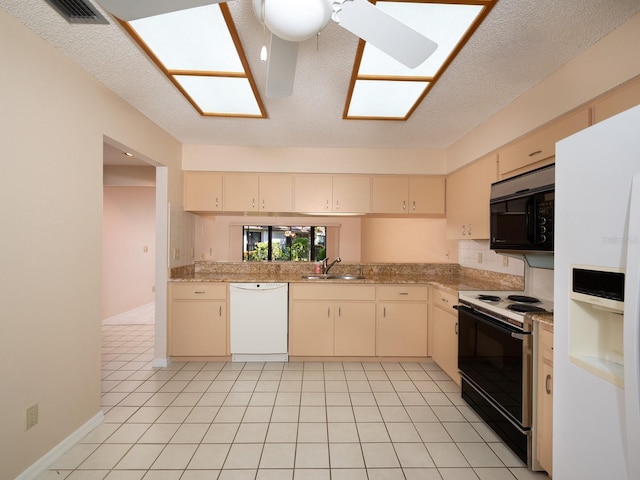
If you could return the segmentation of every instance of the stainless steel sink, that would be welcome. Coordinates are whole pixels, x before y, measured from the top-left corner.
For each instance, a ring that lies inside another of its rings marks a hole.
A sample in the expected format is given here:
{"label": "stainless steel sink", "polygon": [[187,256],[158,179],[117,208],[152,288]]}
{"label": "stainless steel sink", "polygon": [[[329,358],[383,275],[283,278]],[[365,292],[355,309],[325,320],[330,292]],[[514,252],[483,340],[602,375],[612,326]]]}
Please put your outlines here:
{"label": "stainless steel sink", "polygon": [[361,280],[366,277],[359,275],[352,275],[348,274],[342,275],[337,275],[315,274],[311,274],[309,275],[302,275],[301,278],[309,280]]}

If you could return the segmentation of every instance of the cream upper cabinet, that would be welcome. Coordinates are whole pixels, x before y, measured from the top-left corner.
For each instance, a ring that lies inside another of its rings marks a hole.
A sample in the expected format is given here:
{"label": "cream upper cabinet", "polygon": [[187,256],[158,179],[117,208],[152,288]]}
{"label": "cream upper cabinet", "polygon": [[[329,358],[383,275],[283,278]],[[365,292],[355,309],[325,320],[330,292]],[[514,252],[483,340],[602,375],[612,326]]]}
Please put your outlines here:
{"label": "cream upper cabinet", "polygon": [[590,112],[588,108],[584,108],[559,120],[553,122],[547,126],[526,136],[498,151],[499,161],[499,178],[504,179],[554,162],[555,144],[560,140],[588,127],[590,122]]}
{"label": "cream upper cabinet", "polygon": [[259,176],[256,174],[234,173],[224,173],[224,211],[235,212],[251,212],[258,211],[259,199]]}
{"label": "cream upper cabinet", "polygon": [[407,177],[401,176],[386,175],[384,176],[374,176],[372,180],[372,212],[380,214],[404,214],[408,212],[409,192],[409,182]]}
{"label": "cream upper cabinet", "polygon": [[445,214],[445,177],[439,177],[413,176],[409,178],[409,198],[408,213],[413,214]]}
{"label": "cream upper cabinet", "polygon": [[293,211],[293,176],[288,174],[261,174],[259,177],[259,203],[258,207],[260,212],[282,212],[284,213]]}
{"label": "cream upper cabinet", "polygon": [[445,213],[445,177],[416,176],[378,175],[372,177],[372,213],[381,214],[415,214],[432,215]]}
{"label": "cream upper cabinet", "polygon": [[459,385],[461,384],[460,377],[458,371],[458,319],[457,312],[453,307],[457,302],[457,297],[447,292],[434,288],[432,291],[431,329],[429,333],[431,337],[431,355],[433,359],[452,380]]}
{"label": "cream upper cabinet", "polygon": [[207,212],[221,211],[223,204],[223,185],[222,174],[210,172],[199,172],[185,171],[183,174],[183,198],[184,208],[186,211]]}
{"label": "cream upper cabinet", "polygon": [[489,205],[491,184],[497,180],[497,156],[493,154],[476,161],[454,172],[447,177],[446,199],[447,223],[447,239],[489,239]]}
{"label": "cream upper cabinet", "polygon": [[299,175],[294,175],[294,211],[298,213],[323,213],[332,211],[332,176],[320,174],[303,174]]}
{"label": "cream upper cabinet", "polygon": [[597,123],[626,110],[640,104],[640,78],[627,84],[604,96],[593,103],[593,122]]}
{"label": "cream upper cabinet", "polygon": [[335,213],[369,213],[371,210],[371,177],[363,175],[334,175],[332,179],[332,211]]}

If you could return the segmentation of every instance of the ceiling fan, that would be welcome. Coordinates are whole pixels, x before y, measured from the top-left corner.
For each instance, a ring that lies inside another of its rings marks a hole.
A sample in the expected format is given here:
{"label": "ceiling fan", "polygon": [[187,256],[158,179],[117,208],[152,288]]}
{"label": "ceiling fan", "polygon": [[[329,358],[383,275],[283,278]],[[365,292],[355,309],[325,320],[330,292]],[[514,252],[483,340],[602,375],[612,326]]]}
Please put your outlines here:
{"label": "ceiling fan", "polygon": [[[269,52],[266,92],[267,97],[286,97],[292,94],[297,60],[298,43],[317,35],[332,20],[344,28],[410,68],[414,68],[423,63],[437,48],[437,44],[375,6],[367,0],[252,0],[254,12],[259,21],[272,33]],[[102,6],[113,15],[123,20],[128,21],[206,5],[221,3],[229,0],[99,0]]]}

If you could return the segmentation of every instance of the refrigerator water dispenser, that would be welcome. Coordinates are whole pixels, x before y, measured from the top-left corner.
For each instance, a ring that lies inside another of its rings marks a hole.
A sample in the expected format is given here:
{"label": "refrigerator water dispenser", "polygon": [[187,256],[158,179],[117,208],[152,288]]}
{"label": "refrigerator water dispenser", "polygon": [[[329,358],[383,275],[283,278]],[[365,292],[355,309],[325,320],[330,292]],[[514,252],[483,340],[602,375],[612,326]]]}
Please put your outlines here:
{"label": "refrigerator water dispenser", "polygon": [[573,364],[619,387],[624,388],[623,326],[625,270],[618,268],[571,265],[571,282],[569,308],[569,357]]}

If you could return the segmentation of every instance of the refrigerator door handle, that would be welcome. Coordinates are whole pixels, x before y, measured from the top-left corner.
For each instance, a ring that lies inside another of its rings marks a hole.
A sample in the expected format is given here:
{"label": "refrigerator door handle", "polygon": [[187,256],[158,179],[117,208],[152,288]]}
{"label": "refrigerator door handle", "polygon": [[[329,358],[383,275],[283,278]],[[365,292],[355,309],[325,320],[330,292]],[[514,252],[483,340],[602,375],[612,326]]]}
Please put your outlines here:
{"label": "refrigerator door handle", "polygon": [[623,334],[624,342],[624,380],[626,443],[626,451],[628,475],[629,479],[640,478],[640,457],[638,453],[640,449],[640,274],[640,172],[634,175],[632,183],[628,221],[628,232],[626,240],[627,254],[625,281],[624,330]]}

